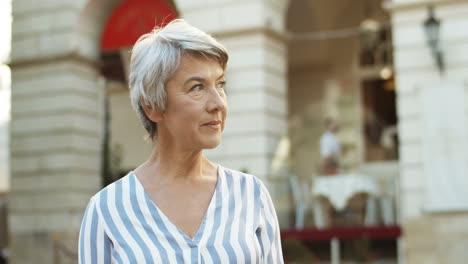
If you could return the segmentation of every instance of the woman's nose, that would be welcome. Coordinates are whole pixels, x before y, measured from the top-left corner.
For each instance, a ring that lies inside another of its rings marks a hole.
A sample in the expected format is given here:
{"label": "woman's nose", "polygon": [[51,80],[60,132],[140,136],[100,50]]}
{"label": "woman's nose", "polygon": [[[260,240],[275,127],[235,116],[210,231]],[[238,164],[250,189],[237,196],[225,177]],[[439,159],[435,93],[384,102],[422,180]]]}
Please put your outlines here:
{"label": "woman's nose", "polygon": [[223,110],[226,106],[226,100],[223,91],[219,91],[218,89],[214,88],[212,89],[210,89],[209,98],[207,104],[208,109],[206,109],[210,112],[215,111],[219,111]]}

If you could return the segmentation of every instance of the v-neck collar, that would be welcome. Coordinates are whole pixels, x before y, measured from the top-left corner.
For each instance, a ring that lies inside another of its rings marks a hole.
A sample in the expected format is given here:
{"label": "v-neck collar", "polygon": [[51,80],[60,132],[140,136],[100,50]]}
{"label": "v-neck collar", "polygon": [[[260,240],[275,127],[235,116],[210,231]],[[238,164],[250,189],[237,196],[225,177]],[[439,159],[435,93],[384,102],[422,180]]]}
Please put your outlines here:
{"label": "v-neck collar", "polygon": [[[213,193],[209,205],[201,222],[193,238],[189,236],[170,220],[151,198],[145,189],[143,185],[139,180],[136,175],[134,171],[130,171],[131,177],[134,177],[135,182],[142,190],[143,195],[145,196],[145,200],[151,201],[153,208],[157,211],[157,215],[159,215],[165,223],[172,226],[175,229],[183,236],[186,241],[192,244],[194,243],[197,244],[199,243],[203,235],[207,218],[212,217],[215,211],[216,203],[215,198],[220,189],[222,178],[224,174],[224,171],[221,165],[217,164],[217,179],[214,192]],[[152,215],[154,213],[151,209]]]}

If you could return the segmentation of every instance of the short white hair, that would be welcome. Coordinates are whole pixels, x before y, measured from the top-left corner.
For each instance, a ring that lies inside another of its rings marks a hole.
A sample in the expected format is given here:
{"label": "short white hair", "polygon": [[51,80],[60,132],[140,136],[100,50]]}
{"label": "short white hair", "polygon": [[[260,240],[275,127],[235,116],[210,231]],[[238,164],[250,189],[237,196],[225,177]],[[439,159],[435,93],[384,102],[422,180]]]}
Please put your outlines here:
{"label": "short white hair", "polygon": [[169,23],[164,27],[158,27],[152,30],[152,32],[142,35],[133,47],[131,58],[129,80],[131,103],[144,127],[148,133],[148,137],[152,140],[157,136],[157,125],[147,117],[141,105],[143,103],[154,109],[165,111],[167,102],[167,97],[165,87],[166,83],[173,77],[179,66],[181,57],[185,54],[196,55],[200,55],[209,59],[213,59],[217,61],[224,70],[228,60],[228,55],[226,50],[223,45],[216,41],[213,37],[189,24],[182,19],[175,19]]}

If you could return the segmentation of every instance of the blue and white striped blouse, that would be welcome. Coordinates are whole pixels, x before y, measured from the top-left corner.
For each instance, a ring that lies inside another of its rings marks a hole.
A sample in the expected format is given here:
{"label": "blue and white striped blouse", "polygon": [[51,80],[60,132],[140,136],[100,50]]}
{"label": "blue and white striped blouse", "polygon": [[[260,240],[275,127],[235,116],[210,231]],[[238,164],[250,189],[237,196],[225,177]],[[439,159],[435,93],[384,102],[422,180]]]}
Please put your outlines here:
{"label": "blue and white striped blouse", "polygon": [[274,207],[268,192],[260,180],[253,176],[218,166],[218,178],[214,193],[204,218],[195,236],[191,239],[176,227],[153,202],[133,172],[105,188],[92,197],[85,212],[81,228],[79,242],[79,263],[193,263],[283,263],[278,222]]}

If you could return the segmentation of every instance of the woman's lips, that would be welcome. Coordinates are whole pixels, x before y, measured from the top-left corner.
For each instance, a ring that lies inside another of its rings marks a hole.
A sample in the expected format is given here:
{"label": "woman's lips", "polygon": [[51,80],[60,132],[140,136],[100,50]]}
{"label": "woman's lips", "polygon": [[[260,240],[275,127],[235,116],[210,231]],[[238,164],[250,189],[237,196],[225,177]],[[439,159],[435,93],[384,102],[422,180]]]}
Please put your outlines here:
{"label": "woman's lips", "polygon": [[220,127],[221,121],[211,121],[202,125],[208,127],[210,128],[215,129],[221,128]]}

